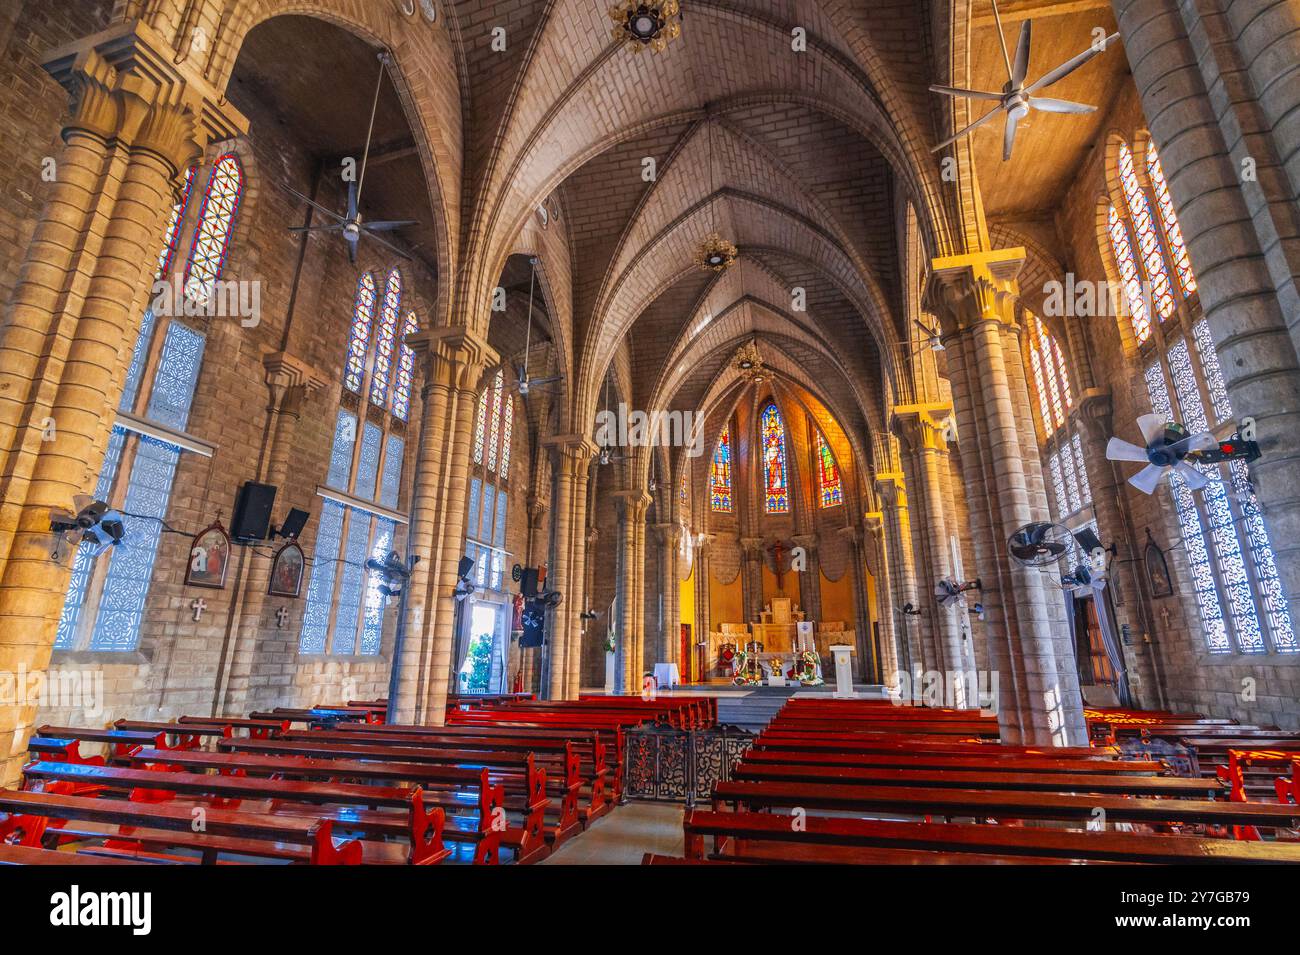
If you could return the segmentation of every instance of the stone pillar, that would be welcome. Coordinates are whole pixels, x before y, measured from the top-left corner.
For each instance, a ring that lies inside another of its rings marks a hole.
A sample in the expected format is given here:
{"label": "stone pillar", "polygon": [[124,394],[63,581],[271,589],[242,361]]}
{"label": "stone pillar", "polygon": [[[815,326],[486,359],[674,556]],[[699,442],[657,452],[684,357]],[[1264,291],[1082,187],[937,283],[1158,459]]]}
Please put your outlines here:
{"label": "stone pillar", "polygon": [[666,662],[677,662],[681,670],[685,661],[680,661],[679,597],[679,550],[681,542],[682,530],[680,525],[670,522],[653,525],[661,547],[661,558],[658,577],[663,609],[656,659]]}
{"label": "stone pillar", "polygon": [[[696,642],[710,643],[711,612],[710,614],[709,546],[714,535],[700,534],[694,538],[695,553],[694,557],[695,579],[694,583],[696,616],[693,638]],[[700,675],[702,680],[707,678],[716,660],[705,658],[706,671]]]}
{"label": "stone pillar", "polygon": [[805,611],[806,619],[820,622],[822,618],[820,584],[821,577],[818,550],[818,536],[814,533],[792,535],[792,541],[795,546],[803,548],[805,556],[805,565],[803,570],[798,572],[801,578],[800,593],[801,608]]}
{"label": "stone pillar", "polygon": [[[247,552],[249,563],[240,593],[232,655],[222,663],[227,675],[214,687],[213,714],[246,715],[250,710],[272,705],[279,688],[271,688],[269,693],[256,684],[260,660],[266,659],[260,639],[273,555],[249,547]],[[326,379],[312,367],[285,352],[277,352],[263,358],[269,395],[267,432],[269,439],[264,465],[255,476],[257,480],[280,488],[286,484],[302,404],[308,394],[323,386]],[[275,646],[269,652],[277,654],[283,652],[283,647]],[[276,549],[286,542],[275,542]]]}
{"label": "stone pillar", "polygon": [[[848,526],[839,529],[837,533],[846,539],[849,545],[855,608],[854,624],[858,655],[856,666],[859,678],[866,682],[881,682],[883,669],[881,657],[871,631],[871,619],[866,580],[867,571],[866,546],[862,530],[857,527]],[[881,626],[880,648],[882,651],[885,640],[885,628]],[[886,606],[885,602],[879,601],[882,608]],[[879,585],[885,578],[878,578]],[[881,620],[885,619],[882,611]]]}
{"label": "stone pillar", "polygon": [[[171,45],[144,25],[131,21],[52,52],[43,65],[70,94],[70,108],[51,186],[0,330],[0,671],[42,671],[48,666],[72,561],[57,566],[49,560],[49,514],[92,486],[100,467],[133,344],[138,333],[168,215],[181,176],[213,138],[229,138],[247,125],[200,76],[176,67]],[[0,785],[16,781],[35,706],[0,708]]]}
{"label": "stone pillar", "polygon": [[635,519],[633,527],[633,550],[634,570],[632,579],[635,587],[633,600],[634,616],[636,682],[637,692],[641,685],[641,679],[648,668],[647,663],[645,628],[645,582],[646,518],[648,507],[652,500],[648,493],[638,491],[635,500]]}
{"label": "stone pillar", "polygon": [[893,587],[896,634],[894,669],[882,675],[886,684],[897,684],[896,669],[909,673],[926,668],[926,662],[921,652],[924,636],[921,630],[923,615],[907,612],[907,608],[920,609],[916,589],[911,540],[911,532],[906,493],[901,483],[901,474],[877,474],[876,487],[882,515],[883,532],[890,564],[890,577]]}
{"label": "stone pillar", "polygon": [[[563,593],[563,601],[554,613],[553,643],[562,643],[558,656],[552,658],[551,699],[577,699],[580,691],[584,620],[580,618],[586,602],[587,501],[590,463],[597,450],[591,441],[576,434],[550,439],[561,458],[557,490],[561,498],[557,504],[556,523],[556,563],[554,576],[548,575],[548,585]],[[562,660],[561,679],[558,684],[555,677],[556,660]]]}
{"label": "stone pillar", "polygon": [[570,595],[564,591],[569,581],[569,562],[571,554],[571,530],[573,519],[573,500],[574,478],[577,465],[576,458],[566,452],[565,440],[561,435],[548,442],[554,453],[553,485],[554,507],[551,531],[551,546],[547,577],[547,589],[558,589],[565,596],[561,606],[548,611],[547,641],[545,648],[544,686],[546,699],[562,700],[567,698],[568,665],[567,658],[569,639],[566,623]]}
{"label": "stone pillar", "polygon": [[[1223,84],[1207,89],[1205,76],[1213,50],[1206,49],[1206,30],[1223,23],[1201,23],[1200,5],[1164,0],[1112,0],[1124,46],[1167,180],[1197,279],[1201,306],[1208,320],[1234,411],[1254,417],[1266,454],[1251,466],[1251,474],[1265,517],[1285,593],[1300,594],[1300,365],[1296,362],[1300,323],[1289,332],[1287,306],[1297,307],[1290,293],[1281,293],[1273,275],[1284,275],[1282,285],[1291,284],[1284,261],[1270,261],[1295,243],[1285,236],[1265,250],[1255,223],[1263,218],[1257,185],[1242,181],[1243,160],[1252,159],[1253,141],[1235,136],[1230,146],[1217,108],[1224,103]],[[1293,63],[1271,57],[1251,62],[1272,85],[1260,91],[1260,100],[1277,119],[1278,143],[1292,143],[1295,117],[1281,123],[1296,95]],[[1262,52],[1274,40],[1279,51],[1296,42],[1294,34],[1281,38],[1271,31],[1294,20],[1294,4],[1283,15],[1259,2],[1221,4],[1234,22],[1250,20],[1251,10],[1265,14],[1242,37],[1242,50]],[[1287,168],[1297,163],[1292,147]],[[1286,200],[1294,207],[1294,189]]]}
{"label": "stone pillar", "polygon": [[[547,503],[540,495],[530,494],[527,501],[528,537],[527,552],[523,561],[524,566],[535,566],[536,556],[542,552],[545,546],[543,531],[543,520],[549,508]],[[520,648],[520,667],[522,684],[525,691],[542,692],[539,684],[541,648]],[[535,455],[539,461],[538,467],[543,466],[539,463],[545,460],[545,455]]]}
{"label": "stone pillar", "polygon": [[763,596],[763,538],[758,536],[746,536],[739,539],[742,550],[741,564],[742,584],[742,600],[748,622],[756,620],[764,605]]}
{"label": "stone pillar", "polygon": [[445,326],[412,335],[406,339],[426,368],[409,540],[411,553],[419,558],[408,582],[409,596],[396,704],[397,721],[443,725],[455,638],[453,630],[458,563],[464,546],[470,455],[478,386],[484,369],[498,360],[488,344],[463,327]]}
{"label": "stone pillar", "polygon": [[1041,572],[1014,564],[1006,553],[1005,542],[1017,528],[1035,519],[1042,503],[1034,501],[1026,474],[1021,429],[1027,424],[1017,412],[1014,382],[1024,371],[1008,369],[1021,361],[1019,350],[1004,348],[1004,327],[1014,322],[1015,280],[1024,259],[1023,249],[1011,249],[935,260],[928,293],[942,319],[945,346],[951,340],[958,348],[948,353],[964,473],[974,528],[976,509],[988,513],[976,529],[977,557],[985,587],[986,627],[990,636],[990,658],[998,676],[1000,721],[1004,742],[1046,745],[1080,745],[1087,739],[1073,653],[1063,627],[1055,634],[1046,583]]}

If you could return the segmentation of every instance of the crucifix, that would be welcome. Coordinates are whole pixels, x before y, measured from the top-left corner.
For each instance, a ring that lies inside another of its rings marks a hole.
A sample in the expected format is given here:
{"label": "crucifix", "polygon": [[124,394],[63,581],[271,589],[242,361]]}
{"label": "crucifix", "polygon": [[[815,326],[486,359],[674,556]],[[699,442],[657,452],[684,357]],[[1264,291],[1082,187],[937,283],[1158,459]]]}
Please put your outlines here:
{"label": "crucifix", "polygon": [[277,622],[277,629],[285,629],[289,613],[286,607],[281,606],[275,613],[275,615]]}
{"label": "crucifix", "polygon": [[190,605],[193,611],[193,621],[199,621],[203,612],[207,609],[207,602],[201,598],[196,598]]}
{"label": "crucifix", "polygon": [[784,570],[782,563],[782,555],[785,549],[782,541],[777,540],[770,548],[773,558],[773,567],[777,582],[777,588],[780,593],[784,594],[784,586],[783,582]]}
{"label": "crucifix", "polygon": [[1170,612],[1168,606],[1162,606],[1159,612],[1164,626],[1165,631],[1169,629]]}

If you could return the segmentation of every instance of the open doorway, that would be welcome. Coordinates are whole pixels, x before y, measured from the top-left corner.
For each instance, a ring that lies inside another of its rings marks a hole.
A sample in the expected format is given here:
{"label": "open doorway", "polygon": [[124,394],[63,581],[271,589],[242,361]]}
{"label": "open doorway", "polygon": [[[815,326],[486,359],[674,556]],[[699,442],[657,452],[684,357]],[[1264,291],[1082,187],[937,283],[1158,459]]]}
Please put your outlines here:
{"label": "open doorway", "polygon": [[503,605],[484,601],[472,603],[469,607],[461,638],[460,665],[457,678],[457,692],[464,694],[488,694],[504,692],[506,633]]}

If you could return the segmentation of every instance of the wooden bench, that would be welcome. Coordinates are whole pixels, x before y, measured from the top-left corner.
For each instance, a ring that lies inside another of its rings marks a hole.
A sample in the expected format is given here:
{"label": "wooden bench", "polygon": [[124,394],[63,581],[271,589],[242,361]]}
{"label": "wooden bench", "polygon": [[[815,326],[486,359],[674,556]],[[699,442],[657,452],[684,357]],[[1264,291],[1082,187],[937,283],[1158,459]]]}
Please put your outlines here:
{"label": "wooden bench", "polygon": [[0,865],[50,866],[125,865],[145,865],[149,862],[121,858],[103,857],[90,854],[67,852],[29,846],[0,844]]}
{"label": "wooden bench", "polygon": [[166,748],[165,733],[142,730],[110,729],[104,728],[53,726],[46,724],[36,729],[34,736],[42,740],[61,739],[110,745],[109,759],[124,758],[130,755],[132,751],[147,746]]}
{"label": "wooden bench", "polygon": [[162,771],[164,764],[153,770],[38,761],[24,767],[23,774],[28,779],[97,785],[104,788],[129,791],[135,801],[168,801],[176,795],[212,797],[233,802],[249,798],[271,800],[276,807],[283,803],[309,803],[313,805],[355,806],[397,810],[401,813],[364,814],[351,810],[312,810],[310,816],[334,822],[342,828],[407,839],[409,850],[407,861],[413,864],[434,864],[449,855],[443,844],[444,810],[437,806],[426,808],[425,794],[419,789],[278,780],[242,776],[201,774],[178,771]]}
{"label": "wooden bench", "polygon": [[202,833],[193,832],[196,817],[193,807],[172,802],[154,803],[68,795],[60,793],[0,790],[0,811],[11,815],[6,827],[11,831],[23,830],[23,845],[37,846],[51,821],[76,820],[124,826],[141,826],[173,832],[177,840],[186,846],[202,848],[210,836],[238,840],[242,853],[251,856],[265,855],[284,843],[307,846],[310,864],[359,864],[362,857],[361,844],[355,840],[348,840],[336,846],[332,837],[333,823],[327,819],[204,808]]}
{"label": "wooden bench", "polygon": [[186,725],[228,725],[235,729],[243,729],[248,731],[248,735],[254,738],[269,738],[288,730],[291,724],[289,720],[256,719],[245,717],[206,717],[185,715],[178,718],[177,722]]}
{"label": "wooden bench", "polygon": [[1000,747],[982,747],[994,751],[988,756],[900,751],[888,753],[872,753],[808,752],[797,749],[751,749],[744,754],[745,762],[753,765],[774,764],[800,764],[833,767],[976,770],[987,772],[1079,773],[1125,775],[1163,773],[1169,769],[1164,762],[1151,760],[1088,759],[1077,757],[1059,759],[999,753]]}
{"label": "wooden bench", "polygon": [[144,721],[120,719],[113,724],[118,729],[123,730],[165,734],[174,739],[172,746],[183,749],[197,748],[203,739],[224,738],[233,736],[233,727],[228,723],[183,724],[155,721]]}
{"label": "wooden bench", "polygon": [[704,838],[711,836],[722,844],[715,845],[715,852],[736,843],[743,857],[749,842],[931,850],[948,853],[988,853],[1019,857],[1052,857],[1069,859],[1177,864],[1208,863],[1253,864],[1300,863],[1300,844],[1251,842],[1176,835],[1080,831],[1068,829],[883,821],[807,816],[797,831],[787,816],[749,812],[737,813],[688,810],[684,816],[685,856],[698,859],[704,857]]}

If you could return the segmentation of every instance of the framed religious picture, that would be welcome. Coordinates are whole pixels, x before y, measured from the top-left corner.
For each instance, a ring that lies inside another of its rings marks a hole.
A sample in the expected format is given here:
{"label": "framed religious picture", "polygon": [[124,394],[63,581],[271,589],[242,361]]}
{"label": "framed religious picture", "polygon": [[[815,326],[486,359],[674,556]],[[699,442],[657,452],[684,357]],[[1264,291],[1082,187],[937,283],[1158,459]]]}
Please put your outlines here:
{"label": "framed religious picture", "polygon": [[300,596],[305,564],[303,551],[296,542],[290,541],[276,552],[271,569],[268,591],[268,595],[296,598]]}
{"label": "framed religious picture", "polygon": [[193,539],[185,582],[186,586],[197,586],[218,589],[223,589],[230,556],[230,539],[221,523],[217,521],[197,534]]}
{"label": "framed religious picture", "polygon": [[1171,575],[1164,553],[1155,542],[1148,527],[1144,559],[1151,594],[1153,598],[1169,597],[1174,593]]}

